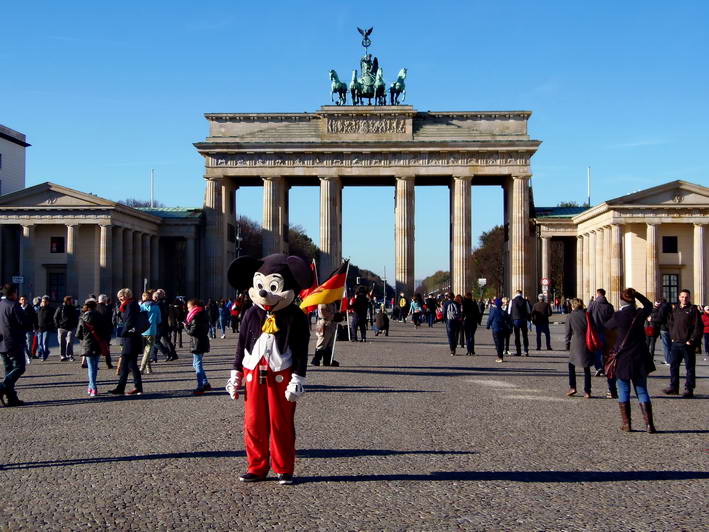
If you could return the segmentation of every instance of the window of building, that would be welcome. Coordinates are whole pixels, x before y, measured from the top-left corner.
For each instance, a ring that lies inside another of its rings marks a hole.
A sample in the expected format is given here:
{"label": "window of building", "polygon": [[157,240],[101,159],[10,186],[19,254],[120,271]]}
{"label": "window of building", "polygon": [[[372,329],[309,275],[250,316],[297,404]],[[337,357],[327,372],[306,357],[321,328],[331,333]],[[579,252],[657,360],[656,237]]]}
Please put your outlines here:
{"label": "window of building", "polygon": [[50,237],[50,253],[65,253],[65,237]]}
{"label": "window of building", "polygon": [[662,293],[664,298],[670,303],[678,303],[679,281],[679,274],[662,274]]}
{"label": "window of building", "polygon": [[662,253],[678,253],[678,236],[662,236]]}
{"label": "window of building", "polygon": [[49,295],[52,302],[59,302],[66,294],[66,271],[47,271],[47,294]]}

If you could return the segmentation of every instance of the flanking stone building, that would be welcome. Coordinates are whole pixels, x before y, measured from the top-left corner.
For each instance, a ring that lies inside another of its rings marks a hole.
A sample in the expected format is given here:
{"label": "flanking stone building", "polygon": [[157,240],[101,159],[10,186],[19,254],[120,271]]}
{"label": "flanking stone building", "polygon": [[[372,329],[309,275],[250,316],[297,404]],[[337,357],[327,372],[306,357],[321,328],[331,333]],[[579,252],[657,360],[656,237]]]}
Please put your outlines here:
{"label": "flanking stone building", "polygon": [[709,304],[709,292],[707,288],[709,265],[709,188],[683,181],[673,181],[661,185],[609,200],[589,208],[535,208],[534,219],[539,235],[537,246],[540,259],[538,265],[540,278],[550,278],[550,249],[552,240],[562,241],[565,249],[564,255],[565,286],[559,288],[566,296],[575,295],[588,301],[597,288],[605,288],[612,303],[618,307],[620,290],[631,285],[652,300],[663,297],[676,303],[679,290],[686,288],[692,291],[692,302]]}

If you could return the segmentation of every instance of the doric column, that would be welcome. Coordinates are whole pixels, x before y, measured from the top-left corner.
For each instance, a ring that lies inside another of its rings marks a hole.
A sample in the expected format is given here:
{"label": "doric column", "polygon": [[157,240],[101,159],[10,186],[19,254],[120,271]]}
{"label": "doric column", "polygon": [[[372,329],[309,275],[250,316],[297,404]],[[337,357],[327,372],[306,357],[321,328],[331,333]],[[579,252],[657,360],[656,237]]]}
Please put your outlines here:
{"label": "doric column", "polygon": [[142,232],[134,231],[133,234],[133,287],[131,287],[136,294],[136,298],[140,301],[140,296],[143,291],[143,260]]}
{"label": "doric column", "polygon": [[583,277],[584,273],[583,254],[583,246],[584,236],[578,234],[576,244],[576,297],[582,299],[583,295]]}
{"label": "doric column", "polygon": [[658,275],[657,252],[657,228],[656,224],[647,223],[646,228],[646,282],[645,295],[649,300],[654,302],[657,298],[657,279]]}
{"label": "doric column", "polygon": [[33,243],[35,231],[33,224],[22,225],[22,233],[20,251],[21,255],[20,259],[21,275],[25,278],[20,290],[20,295],[26,296],[31,303],[32,294],[38,291],[35,286],[35,279],[33,249]]}
{"label": "doric column", "polygon": [[120,288],[129,288],[134,291],[136,290],[133,282],[134,276],[134,267],[133,269],[134,261],[134,231],[129,229],[124,229],[123,246],[124,250],[123,271],[123,281]]}
{"label": "doric column", "polygon": [[161,288],[160,283],[160,267],[159,244],[159,237],[156,235],[150,235],[150,259],[151,285],[155,288]]}
{"label": "doric column", "polygon": [[342,258],[341,215],[341,206],[342,188],[340,179],[336,176],[320,177],[320,269],[319,276],[323,281],[326,276],[341,264]]}
{"label": "doric column", "polygon": [[266,255],[273,253],[287,253],[288,210],[287,189],[286,182],[282,176],[263,177],[263,254]]}
{"label": "doric column", "polygon": [[125,230],[121,227],[113,226],[112,252],[112,291],[109,295],[115,302],[116,298],[116,294],[118,290],[125,287],[124,282],[124,270],[126,259],[124,252],[124,236]]}
{"label": "doric column", "polygon": [[526,255],[527,234],[529,230],[529,188],[528,181],[531,176],[526,175],[513,176],[512,199],[512,210],[510,214],[510,260],[511,282],[509,294],[513,296],[516,290],[521,290],[526,297],[532,286],[527,286]]}
{"label": "doric column", "polygon": [[620,224],[611,224],[611,274],[610,295],[609,299],[616,309],[619,309],[620,292],[622,288],[622,233]]}
{"label": "doric column", "polygon": [[595,295],[595,291],[599,288],[603,288],[603,254],[604,236],[602,228],[596,230],[594,233],[595,247],[593,251],[593,257],[595,264],[594,285],[592,288],[592,294]]}
{"label": "doric column", "polygon": [[414,235],[415,225],[414,221],[415,207],[415,189],[414,176],[397,176],[396,180],[395,203],[395,279],[397,292],[403,292],[409,297],[413,294],[414,286]]}
{"label": "doric column", "polygon": [[196,254],[195,237],[191,235],[186,238],[186,259],[185,264],[186,296],[189,298],[195,297],[197,292],[195,284],[196,260]]}
{"label": "doric column", "polygon": [[76,259],[76,244],[78,225],[76,224],[68,224],[66,227],[67,231],[65,251],[66,250],[67,267],[66,272],[66,295],[71,295],[75,300],[79,300],[78,273],[78,265]]}
{"label": "doric column", "polygon": [[541,237],[541,277],[544,278],[549,279],[550,273],[550,251],[551,237]]}
{"label": "doric column", "polygon": [[586,297],[586,302],[592,294],[594,294],[597,287],[596,284],[596,235],[595,231],[591,231],[589,235],[589,247],[587,259],[589,266],[589,285]]}
{"label": "doric column", "polygon": [[451,211],[452,229],[451,236],[452,256],[451,273],[452,289],[455,294],[463,294],[467,291],[472,290],[470,275],[471,237],[471,186],[472,176],[453,176],[452,183],[450,207]]}
{"label": "doric column", "polygon": [[203,297],[222,297],[225,293],[225,286],[227,259],[233,256],[235,242],[230,242],[228,225],[235,223],[234,202],[234,187],[230,181],[222,179],[208,179],[206,184],[205,197],[205,214],[206,226],[202,269],[203,273],[201,287]]}
{"label": "doric column", "polygon": [[108,295],[112,294],[112,268],[113,264],[112,249],[113,241],[111,237],[112,226],[105,224],[99,224],[99,251],[98,255],[99,275],[99,293],[104,293]]}
{"label": "doric column", "polygon": [[703,305],[707,304],[706,297],[706,290],[704,260],[705,262],[704,231],[704,224],[695,223],[693,234],[693,267],[694,289],[691,300],[697,304]]}
{"label": "doric column", "polygon": [[583,261],[584,265],[583,270],[583,291],[580,299],[586,304],[588,301],[589,295],[591,292],[591,275],[590,266],[591,262],[590,257],[590,234],[585,234],[583,241]]}
{"label": "doric column", "polygon": [[611,230],[610,226],[605,226],[603,229],[603,240],[604,244],[603,253],[603,288],[606,290],[610,290],[611,282]]}
{"label": "doric column", "polygon": [[143,233],[141,237],[142,243],[142,279],[147,280],[148,288],[155,289],[156,287],[152,285],[151,281],[152,277],[151,270],[151,235]]}

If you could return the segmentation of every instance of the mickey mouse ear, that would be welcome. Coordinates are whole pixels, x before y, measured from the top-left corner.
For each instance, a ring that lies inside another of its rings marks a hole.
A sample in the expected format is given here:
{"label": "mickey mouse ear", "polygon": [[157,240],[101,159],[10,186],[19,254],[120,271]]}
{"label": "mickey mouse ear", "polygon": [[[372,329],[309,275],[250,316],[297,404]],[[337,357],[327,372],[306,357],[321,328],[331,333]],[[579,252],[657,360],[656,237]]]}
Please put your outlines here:
{"label": "mickey mouse ear", "polygon": [[312,272],[308,264],[302,259],[296,256],[288,256],[287,261],[289,269],[294,280],[301,290],[307,288],[312,284]]}
{"label": "mickey mouse ear", "polygon": [[243,256],[234,260],[230,265],[227,272],[228,283],[236,290],[243,290],[251,286],[252,286],[254,273],[258,270],[263,263],[263,261],[249,256]]}

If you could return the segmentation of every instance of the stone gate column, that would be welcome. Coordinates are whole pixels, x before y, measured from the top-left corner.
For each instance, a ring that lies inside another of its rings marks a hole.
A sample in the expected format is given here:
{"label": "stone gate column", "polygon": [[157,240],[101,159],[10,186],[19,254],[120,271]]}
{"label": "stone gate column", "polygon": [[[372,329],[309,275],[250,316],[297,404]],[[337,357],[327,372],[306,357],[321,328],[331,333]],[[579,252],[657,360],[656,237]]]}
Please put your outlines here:
{"label": "stone gate column", "polygon": [[67,263],[66,276],[66,295],[70,295],[75,299],[79,298],[78,273],[78,266],[76,258],[76,244],[78,225],[76,224],[67,224],[66,229],[67,229],[66,244],[65,248],[66,250]]}
{"label": "stone gate column", "polygon": [[143,262],[142,253],[143,249],[142,240],[142,232],[137,231],[133,231],[133,289],[139,302],[140,300],[140,296],[143,290]]}
{"label": "stone gate column", "polygon": [[112,226],[107,224],[99,224],[99,251],[98,255],[99,277],[99,293],[104,293],[109,295],[113,292],[112,283],[112,268],[113,264],[112,249],[113,241],[111,237],[112,230]]}
{"label": "stone gate column", "polygon": [[611,274],[610,295],[609,299],[616,309],[619,309],[620,293],[622,286],[622,233],[620,224],[611,224]]}
{"label": "stone gate column", "polygon": [[529,182],[530,175],[513,176],[512,197],[512,210],[510,214],[510,260],[511,284],[509,293],[512,297],[516,290],[521,290],[526,297],[530,296],[529,292],[531,288],[527,281],[527,272],[525,267],[527,258],[527,236],[529,229]]}
{"label": "stone gate column", "polygon": [[224,189],[224,183],[222,179],[208,179],[206,183],[205,196],[205,241],[203,259],[203,269],[204,273],[202,287],[204,297],[221,297],[223,293],[223,287],[225,275],[225,218],[223,197]]}
{"label": "stone gate column", "polygon": [[35,286],[35,280],[33,248],[33,242],[35,234],[35,228],[33,224],[22,225],[21,243],[20,250],[21,256],[20,260],[21,274],[25,279],[21,287],[21,293],[18,295],[24,295],[30,303],[34,293],[39,293]]}
{"label": "stone gate column", "polygon": [[463,294],[467,291],[472,289],[470,275],[471,237],[471,186],[472,176],[453,176],[452,182],[450,206],[452,225],[452,256],[451,273],[452,291],[456,294]]}
{"label": "stone gate column", "polygon": [[[134,256],[133,252],[134,248],[133,244],[134,240],[134,236],[133,235],[134,231],[126,228],[124,231],[123,244],[124,250],[123,273],[123,280],[120,288],[129,288],[133,291],[135,291],[135,287],[133,281],[133,272]],[[133,295],[137,297],[137,293]]]}
{"label": "stone gate column", "polygon": [[550,275],[550,256],[551,248],[550,250],[551,238],[549,237],[541,237],[541,277],[549,279]]}
{"label": "stone gate column", "polygon": [[595,285],[593,288],[593,292],[595,296],[595,290],[599,288],[604,288],[604,276],[603,272],[604,262],[604,230],[602,228],[596,230],[596,244],[594,256],[596,263]]}
{"label": "stone gate column", "polygon": [[657,228],[656,224],[648,223],[646,226],[646,277],[646,297],[653,302],[657,299],[657,275],[658,271],[657,258]]}
{"label": "stone gate column", "polygon": [[186,295],[188,299],[196,296],[197,292],[195,284],[196,276],[195,278],[196,266],[196,247],[195,242],[196,240],[194,235],[188,235],[186,238],[186,256],[185,265]]}
{"label": "stone gate column", "polygon": [[337,176],[320,177],[320,263],[319,280],[323,281],[327,275],[340,265],[342,261],[341,213],[342,205],[341,199],[342,195],[341,179]]}
{"label": "stone gate column", "polygon": [[588,303],[588,299],[590,292],[590,287],[591,283],[590,276],[590,263],[591,263],[589,255],[590,245],[590,234],[584,234],[583,243],[583,290],[580,299],[586,304]]}
{"label": "stone gate column", "polygon": [[112,284],[113,288],[111,293],[109,294],[112,299],[116,301],[116,294],[119,289],[124,288],[124,270],[126,258],[124,252],[124,228],[113,226],[112,251]]}
{"label": "stone gate column", "polygon": [[397,293],[403,291],[408,298],[413,295],[414,286],[414,235],[415,191],[414,176],[397,176],[396,181],[395,204],[395,279]]}
{"label": "stone gate column", "polygon": [[150,243],[150,259],[151,285],[155,288],[161,288],[160,284],[160,268],[159,245],[159,237],[156,235],[149,235]]}
{"label": "stone gate column", "polygon": [[582,298],[583,290],[583,277],[584,273],[583,254],[583,247],[584,235],[577,235],[576,250],[576,298]]}
{"label": "stone gate column", "polygon": [[157,288],[152,285],[151,258],[151,234],[143,233],[141,237],[142,245],[142,278],[147,280],[149,290]]}
{"label": "stone gate column", "polygon": [[262,248],[264,256],[273,253],[287,253],[287,236],[288,218],[287,191],[285,179],[281,176],[269,176],[263,178],[263,239]]}
{"label": "stone gate column", "polygon": [[589,284],[586,299],[586,303],[591,295],[594,294],[597,287],[596,284],[596,231],[591,231],[589,235],[589,249],[587,258],[589,265]]}
{"label": "stone gate column", "polygon": [[706,304],[705,279],[705,272],[704,263],[705,257],[704,234],[704,228],[705,224],[695,223],[693,234],[693,266],[694,289],[691,300],[696,304]]}
{"label": "stone gate column", "polygon": [[604,226],[603,231],[604,235],[603,239],[604,243],[603,256],[603,264],[604,262],[603,271],[604,276],[603,279],[603,288],[608,291],[611,285],[611,246],[611,230],[610,226]]}

